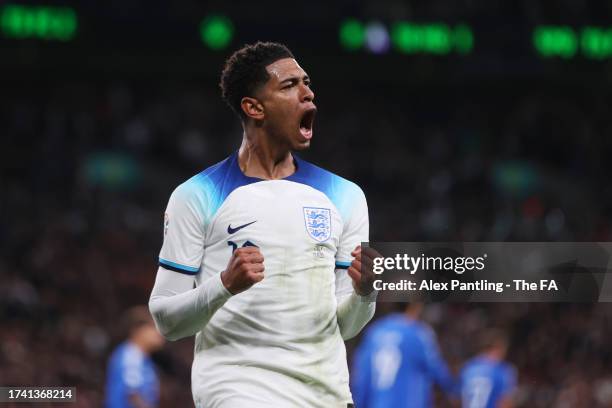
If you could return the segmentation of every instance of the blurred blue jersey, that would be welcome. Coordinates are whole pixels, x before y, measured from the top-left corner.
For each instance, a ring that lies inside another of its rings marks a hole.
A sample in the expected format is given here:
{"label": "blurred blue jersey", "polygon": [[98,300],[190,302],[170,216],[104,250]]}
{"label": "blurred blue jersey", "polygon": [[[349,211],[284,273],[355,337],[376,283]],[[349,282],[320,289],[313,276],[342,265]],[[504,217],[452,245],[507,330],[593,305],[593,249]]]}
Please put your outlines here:
{"label": "blurred blue jersey", "polygon": [[512,392],[516,386],[516,373],[513,367],[509,364],[502,361],[493,360],[483,356],[477,356],[467,362],[461,372],[461,384],[462,408],[496,408],[501,400]]}
{"label": "blurred blue jersey", "polygon": [[432,406],[432,386],[435,382],[450,394],[456,391],[455,383],[439,351],[435,335],[429,326],[421,322],[409,319],[405,314],[394,314],[377,321],[368,329],[361,344],[356,351],[352,369],[351,388],[356,408],[424,408]]}
{"label": "blurred blue jersey", "polygon": [[152,360],[135,345],[129,342],[124,342],[117,347],[110,358],[107,373],[106,396],[106,408],[132,408],[133,406],[128,399],[131,394],[137,394],[151,407],[155,407],[158,405],[159,393],[159,385],[157,376]]}

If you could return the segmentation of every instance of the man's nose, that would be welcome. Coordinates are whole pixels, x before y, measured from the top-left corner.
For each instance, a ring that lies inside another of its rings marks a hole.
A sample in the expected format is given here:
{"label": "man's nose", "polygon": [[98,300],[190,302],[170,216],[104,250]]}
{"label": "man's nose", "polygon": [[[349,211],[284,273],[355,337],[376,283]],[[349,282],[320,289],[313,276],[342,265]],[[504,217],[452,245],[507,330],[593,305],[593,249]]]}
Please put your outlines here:
{"label": "man's nose", "polygon": [[305,85],[302,85],[303,89],[302,94],[302,102],[311,102],[313,101],[315,96],[314,93],[310,87]]}

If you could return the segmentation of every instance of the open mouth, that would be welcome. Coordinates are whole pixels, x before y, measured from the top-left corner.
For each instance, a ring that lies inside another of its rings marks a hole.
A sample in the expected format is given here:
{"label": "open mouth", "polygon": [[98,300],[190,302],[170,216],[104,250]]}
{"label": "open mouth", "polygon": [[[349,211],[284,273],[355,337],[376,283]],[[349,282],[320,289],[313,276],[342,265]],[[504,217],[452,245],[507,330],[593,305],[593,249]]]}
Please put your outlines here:
{"label": "open mouth", "polygon": [[313,106],[313,108],[306,110],[302,116],[300,123],[300,132],[304,138],[309,139],[312,137],[312,131],[314,120],[317,110]]}

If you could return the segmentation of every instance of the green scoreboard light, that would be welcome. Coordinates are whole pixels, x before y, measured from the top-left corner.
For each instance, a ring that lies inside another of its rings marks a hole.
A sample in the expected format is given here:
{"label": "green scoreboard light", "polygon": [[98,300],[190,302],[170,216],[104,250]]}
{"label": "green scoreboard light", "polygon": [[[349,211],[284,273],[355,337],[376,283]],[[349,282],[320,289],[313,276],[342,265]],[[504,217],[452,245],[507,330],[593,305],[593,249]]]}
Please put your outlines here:
{"label": "green scoreboard light", "polygon": [[68,41],[74,38],[78,24],[77,14],[72,8],[64,7],[38,6],[30,6],[9,4],[0,8],[0,29],[3,35],[10,38],[21,39],[34,38],[48,40]]}
{"label": "green scoreboard light", "polygon": [[588,58],[599,59],[608,58],[612,56],[612,29],[605,29],[594,27],[585,27],[581,34],[581,46],[583,54]]}
{"label": "green scoreboard light", "polygon": [[226,48],[231,43],[234,32],[234,27],[230,19],[222,15],[211,15],[203,19],[200,25],[200,34],[202,42],[208,47],[214,50],[220,50]]}
{"label": "green scoreboard light", "polygon": [[603,59],[612,57],[612,29],[606,29],[598,27],[586,27],[579,31],[567,26],[541,26],[534,29],[533,40],[533,45],[539,55],[543,57],[558,57],[567,59],[575,57],[580,50],[584,57],[591,59]]}
{"label": "green scoreboard light", "polygon": [[[437,55],[447,55],[452,53],[463,54],[468,54],[473,50],[474,38],[471,28],[464,24],[453,26],[442,23],[419,24],[401,21],[392,25],[390,31],[391,43],[396,51],[406,54],[414,54],[419,53]],[[351,51],[363,48],[367,41],[368,27],[356,19],[349,19],[341,22],[339,33],[340,44],[345,49]]]}
{"label": "green scoreboard light", "polygon": [[578,40],[576,34],[572,28],[564,26],[542,26],[536,28],[533,35],[533,42],[536,49],[539,54],[544,57],[553,57],[570,58],[574,57],[578,49]]}
{"label": "green scoreboard light", "polygon": [[339,33],[339,38],[341,46],[345,49],[351,51],[357,50],[363,47],[365,43],[366,34],[366,30],[364,24],[354,19],[348,19],[341,23]]}
{"label": "green scoreboard light", "polygon": [[408,54],[417,53],[426,53],[438,55],[446,55],[452,52],[456,52],[460,54],[467,54],[471,52],[473,47],[473,34],[469,26],[463,24],[452,27],[446,24],[439,23],[429,24],[417,24],[405,22],[399,22],[394,24],[392,31],[392,41],[396,49],[400,52]]}

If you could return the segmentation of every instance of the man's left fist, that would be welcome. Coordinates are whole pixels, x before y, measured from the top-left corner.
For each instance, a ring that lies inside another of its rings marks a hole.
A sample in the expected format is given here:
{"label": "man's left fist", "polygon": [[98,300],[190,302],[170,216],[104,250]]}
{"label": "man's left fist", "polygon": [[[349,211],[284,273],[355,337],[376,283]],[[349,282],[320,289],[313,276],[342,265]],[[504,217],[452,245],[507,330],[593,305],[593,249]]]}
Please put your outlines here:
{"label": "man's left fist", "polygon": [[355,292],[361,296],[368,296],[373,290],[373,283],[375,279],[375,275],[373,272],[373,259],[382,256],[376,251],[369,247],[363,248],[359,245],[350,253],[354,258],[348,269],[348,273],[351,278]]}

